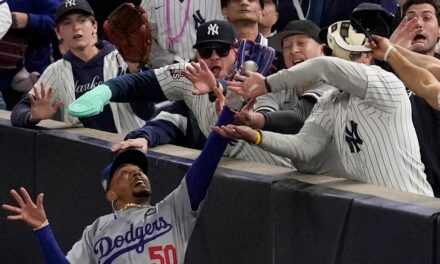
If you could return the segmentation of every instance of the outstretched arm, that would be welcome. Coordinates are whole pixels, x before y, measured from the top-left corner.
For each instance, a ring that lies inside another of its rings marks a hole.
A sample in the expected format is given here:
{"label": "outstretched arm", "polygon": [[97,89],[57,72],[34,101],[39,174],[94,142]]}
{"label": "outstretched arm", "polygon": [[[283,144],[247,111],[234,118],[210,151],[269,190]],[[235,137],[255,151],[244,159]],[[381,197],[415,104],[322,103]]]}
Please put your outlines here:
{"label": "outstretched arm", "polygon": [[[202,151],[198,157],[194,162],[185,176],[189,195],[192,209],[197,210],[200,204],[206,196],[207,190],[223,153],[229,141],[228,139],[222,137],[218,134],[212,131],[209,135]],[[233,118],[234,113],[225,105],[219,117],[216,125],[219,126],[225,125],[233,123],[234,117]]]}
{"label": "outstretched arm", "polygon": [[[403,49],[393,47],[388,39],[378,36],[373,37],[377,41],[377,45],[371,43],[376,58],[386,60],[391,66],[406,86],[417,95],[426,100],[430,106],[440,111],[440,83],[436,77],[436,76],[426,69],[433,68],[440,69],[440,64],[437,59],[429,64],[425,65],[424,68],[418,66],[406,58],[403,53],[406,53],[410,51],[400,51]],[[440,78],[440,71],[438,71]],[[426,61],[430,61],[427,58]]]}
{"label": "outstretched arm", "polygon": [[361,98],[365,97],[367,90],[367,75],[363,64],[348,61],[334,57],[319,57],[308,60],[285,70],[282,70],[272,75],[265,78],[260,74],[256,73],[248,73],[248,76],[236,76],[235,79],[239,82],[229,82],[228,89],[236,92],[240,95],[246,98],[250,98],[259,96],[269,92],[274,92],[289,89],[294,89],[301,87],[313,86],[320,82],[324,82],[337,88],[348,92]]}
{"label": "outstretched arm", "polygon": [[15,190],[11,190],[11,194],[19,206],[19,207],[3,204],[1,208],[14,214],[10,215],[6,219],[15,221],[20,220],[24,222],[32,228],[37,236],[43,251],[46,263],[68,263],[55,238],[49,225],[43,205],[43,193],[39,194],[37,198],[37,205],[33,202],[25,188],[20,187],[21,197]]}

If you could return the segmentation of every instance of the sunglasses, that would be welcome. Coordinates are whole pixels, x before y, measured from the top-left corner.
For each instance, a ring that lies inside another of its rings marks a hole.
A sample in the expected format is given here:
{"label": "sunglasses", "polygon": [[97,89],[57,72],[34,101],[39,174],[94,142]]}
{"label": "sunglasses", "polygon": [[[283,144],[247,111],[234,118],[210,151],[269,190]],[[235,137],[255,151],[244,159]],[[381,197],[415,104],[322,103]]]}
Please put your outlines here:
{"label": "sunglasses", "polygon": [[212,52],[215,50],[217,55],[220,57],[224,57],[228,56],[231,49],[231,46],[227,45],[228,46],[212,47],[207,47],[199,49],[198,48],[198,52],[201,58],[206,59],[210,58],[212,56]]}

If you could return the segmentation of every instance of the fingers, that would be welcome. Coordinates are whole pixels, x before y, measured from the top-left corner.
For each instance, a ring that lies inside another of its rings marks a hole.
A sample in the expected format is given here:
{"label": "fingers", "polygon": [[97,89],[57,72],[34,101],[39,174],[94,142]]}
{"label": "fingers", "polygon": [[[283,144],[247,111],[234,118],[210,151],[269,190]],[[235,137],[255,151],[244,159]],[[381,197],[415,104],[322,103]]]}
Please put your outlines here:
{"label": "fingers", "polygon": [[42,81],[40,89],[41,94],[41,98],[46,98],[46,91],[45,86]]}
{"label": "fingers", "polygon": [[37,86],[35,86],[33,87],[34,97],[35,101],[39,100],[41,98],[38,91]]}
{"label": "fingers", "polygon": [[3,204],[2,207],[2,209],[6,210],[13,213],[20,214],[21,212],[21,208],[20,208],[13,206],[5,204]]}
{"label": "fingers", "polygon": [[209,71],[209,69],[206,63],[202,58],[201,60],[199,60],[200,65],[202,70],[205,71]]}
{"label": "fingers", "polygon": [[61,99],[59,99],[53,103],[52,106],[53,109],[56,110],[63,106],[63,101],[62,103]]}
{"label": "fingers", "polygon": [[26,204],[29,204],[34,205],[34,204],[30,196],[25,188],[21,187],[20,190],[21,193],[23,197]]}
{"label": "fingers", "polygon": [[248,101],[244,107],[243,107],[241,111],[245,111],[248,112],[253,111],[255,103],[256,103],[256,98],[252,98],[252,99]]}
{"label": "fingers", "polygon": [[139,138],[135,139],[129,139],[125,141],[120,142],[116,144],[111,148],[112,152],[114,152],[125,149],[134,147],[135,148],[140,148],[144,151],[147,151],[148,149],[148,142],[146,139],[142,138]]}
{"label": "fingers", "polygon": [[41,193],[37,196],[36,203],[37,201],[37,207],[39,208],[43,208],[43,203],[44,195],[45,194]]}
{"label": "fingers", "polygon": [[14,190],[12,189],[10,192],[11,195],[20,207],[24,207],[25,205],[25,203],[18,193]]}

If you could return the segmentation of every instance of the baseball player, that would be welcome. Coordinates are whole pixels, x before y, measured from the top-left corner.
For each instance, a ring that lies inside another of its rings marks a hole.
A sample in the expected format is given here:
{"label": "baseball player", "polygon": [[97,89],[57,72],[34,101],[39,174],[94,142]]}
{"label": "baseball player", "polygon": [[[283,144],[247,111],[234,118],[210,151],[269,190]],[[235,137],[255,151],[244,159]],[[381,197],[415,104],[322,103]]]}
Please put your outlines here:
{"label": "baseball player", "polygon": [[265,78],[255,72],[248,76],[235,76],[241,82],[232,82],[228,88],[247,98],[258,96],[267,92],[310,85],[323,81],[334,86],[334,90],[326,92],[318,101],[299,133],[295,135],[286,135],[230,125],[214,129],[223,136],[244,139],[278,155],[283,155],[299,161],[309,160],[322,151],[333,136],[344,166],[348,174],[349,178],[398,190],[429,196],[433,196],[433,191],[426,178],[420,158],[419,146],[411,118],[411,107],[403,84],[395,75],[376,66],[368,65],[373,56],[364,46],[354,46],[346,42],[351,39],[349,21],[340,21],[330,26],[327,37],[334,54],[339,57],[355,59],[356,63],[333,57],[324,57],[314,58]]}
{"label": "baseball player", "polygon": [[2,0],[1,2],[0,0],[0,40],[4,36],[9,29],[12,23],[11,13],[9,7],[8,2],[7,4],[6,0]]}
{"label": "baseball player", "polygon": [[[22,99],[12,112],[11,121],[14,126],[33,127],[41,120],[53,117],[60,107],[62,114],[62,121],[74,125],[83,125],[87,127],[115,133],[125,134],[143,125],[144,121],[135,115],[132,108],[129,104],[120,104],[113,103],[105,107],[103,113],[95,117],[78,119],[69,116],[61,104],[67,105],[86,92],[103,82],[124,73],[127,65],[112,44],[106,41],[98,42],[96,38],[97,25],[91,8],[86,0],[78,0],[72,1],[64,0],[56,10],[56,31],[58,36],[69,49],[63,58],[50,65],[43,73],[34,88],[26,98]],[[152,112],[154,111],[154,104],[149,103],[144,106]]]}
{"label": "baseball player", "polygon": [[[212,124],[215,124],[218,118],[215,106],[215,102],[211,101],[209,95],[194,96],[193,91],[193,83],[187,79],[183,77],[182,73],[189,64],[175,64],[166,67],[123,76],[108,81],[89,92],[84,95],[69,106],[70,112],[76,116],[92,115],[100,112],[103,106],[110,100],[118,102],[123,102],[139,100],[159,101],[164,100],[176,101],[183,100],[193,113],[203,134],[207,136],[211,131]],[[225,155],[236,158],[261,162],[279,166],[293,167],[288,159],[271,154],[247,143],[243,141],[239,141],[235,144],[229,146],[225,152]],[[233,30],[229,23],[224,21],[211,21],[204,24],[200,29],[200,37],[196,45],[197,48],[205,42],[221,39],[226,32],[232,32]],[[199,53],[209,52],[213,61],[210,67],[213,74],[219,78],[226,75],[231,68],[236,57],[235,52],[228,52],[226,56],[230,61],[230,65],[225,64],[225,60],[221,62],[216,59],[219,53],[224,53],[220,50],[211,49],[204,50],[200,48]],[[182,119],[174,120],[175,126],[180,127]],[[75,110],[78,104],[80,111]],[[214,50],[216,54],[212,55]]]}
{"label": "baseball player", "polygon": [[[43,205],[43,194],[39,194],[35,204],[25,189],[21,188],[21,197],[15,190],[11,190],[11,194],[19,206],[2,205],[2,208],[12,213],[7,219],[12,220],[21,220],[33,228],[42,248],[47,263],[156,263],[167,260],[163,263],[183,263],[186,247],[194,226],[198,210],[207,193],[211,180],[228,141],[213,132],[208,138],[205,147],[189,169],[181,183],[175,190],[160,202],[153,206],[149,204],[150,198],[152,193],[149,180],[146,174],[148,169],[148,161],[144,153],[136,149],[129,149],[119,153],[115,159],[104,171],[104,187],[107,199],[112,205],[114,212],[99,218],[85,229],[82,237],[65,256],[60,249],[51,230]],[[228,124],[231,120],[220,117],[219,124]]]}
{"label": "baseball player", "polygon": [[[153,53],[151,58],[154,67],[161,67],[176,62],[187,62],[195,58],[193,47],[196,41],[196,31],[199,26],[207,21],[223,19],[220,7],[220,1],[188,0],[177,1],[161,0],[143,0],[141,5],[146,11],[150,22],[150,26],[153,32],[156,37],[159,49],[153,49]],[[165,56],[169,58],[164,60]]]}

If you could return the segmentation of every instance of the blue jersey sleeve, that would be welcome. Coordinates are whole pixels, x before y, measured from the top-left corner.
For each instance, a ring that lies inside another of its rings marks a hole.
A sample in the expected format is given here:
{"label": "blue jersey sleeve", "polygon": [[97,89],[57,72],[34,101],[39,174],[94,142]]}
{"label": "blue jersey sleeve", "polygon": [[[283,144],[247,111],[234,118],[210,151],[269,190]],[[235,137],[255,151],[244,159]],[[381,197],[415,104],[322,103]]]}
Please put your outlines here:
{"label": "blue jersey sleeve", "polygon": [[[228,139],[222,137],[215,132],[211,132],[202,151],[190,168],[185,176],[192,209],[197,210],[200,204],[206,196],[207,190],[214,174],[218,164],[229,141]],[[234,113],[226,106],[225,106],[218,119],[216,126],[220,126],[230,124],[232,124],[234,120]]]}
{"label": "blue jersey sleeve", "polygon": [[42,249],[44,258],[46,263],[51,264],[58,264],[69,263],[65,256],[61,250],[55,238],[51,229],[50,225],[48,225],[43,228],[39,230],[35,231],[35,233],[38,239]]}

